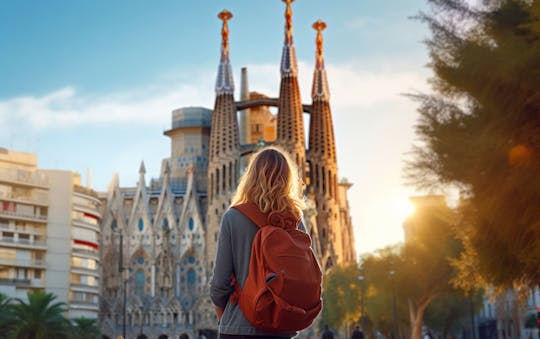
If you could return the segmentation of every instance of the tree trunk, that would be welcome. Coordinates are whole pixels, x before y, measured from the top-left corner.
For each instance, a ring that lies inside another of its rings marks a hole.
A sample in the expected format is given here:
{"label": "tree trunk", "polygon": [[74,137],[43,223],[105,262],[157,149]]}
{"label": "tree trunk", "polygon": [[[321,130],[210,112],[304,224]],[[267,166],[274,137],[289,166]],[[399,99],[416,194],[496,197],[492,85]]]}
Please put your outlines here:
{"label": "tree trunk", "polygon": [[422,339],[422,333],[423,317],[425,310],[429,304],[434,298],[429,298],[425,302],[421,304],[416,308],[412,300],[410,299],[408,300],[409,306],[409,311],[411,322],[411,339]]}

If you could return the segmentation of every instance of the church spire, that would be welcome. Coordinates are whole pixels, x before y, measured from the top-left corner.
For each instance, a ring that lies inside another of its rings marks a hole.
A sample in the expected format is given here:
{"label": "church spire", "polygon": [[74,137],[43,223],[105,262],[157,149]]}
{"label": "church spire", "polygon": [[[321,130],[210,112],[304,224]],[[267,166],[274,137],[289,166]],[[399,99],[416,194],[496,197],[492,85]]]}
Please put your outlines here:
{"label": "church spire", "polygon": [[295,0],[282,0],[286,3],[285,18],[285,39],[281,63],[281,73],[280,92],[278,102],[277,133],[276,144],[289,152],[299,169],[303,180],[305,176],[305,168],[306,160],[303,119],[303,110],[297,76],[297,65],[292,32],[292,14],[291,3]]}
{"label": "church spire", "polygon": [[322,257],[329,258],[326,264],[343,262],[343,255],[336,257],[336,248],[339,253],[343,247],[342,232],[332,226],[340,224],[340,216],[335,212],[339,210],[338,175],[335,141],[332,117],[329,101],[329,92],[326,73],[324,65],[322,31],[327,27],[323,21],[319,20],[312,25],[317,32],[316,43],[316,57],[312,93],[312,107],[310,120],[308,162],[310,166],[310,190],[313,194],[316,202],[316,218],[321,247]]}
{"label": "church spire", "polygon": [[217,95],[224,94],[234,94],[234,83],[233,78],[232,69],[229,58],[229,43],[228,39],[229,35],[228,21],[233,17],[232,13],[225,9],[218,14],[218,18],[223,21],[222,26],[221,33],[222,37],[221,50],[221,55],[216,82],[215,90]]}
{"label": "church spire", "polygon": [[295,50],[293,42],[293,34],[292,15],[292,11],[291,4],[295,0],[282,0],[286,3],[285,20],[285,39],[283,49],[281,64],[281,77],[297,76],[297,63]]}
{"label": "church spire", "polygon": [[322,32],[326,27],[326,23],[319,19],[314,23],[312,27],[317,31],[316,44],[316,59],[312,89],[312,98],[315,102],[315,100],[329,101],[330,96],[329,89],[325,67],[324,63],[323,50],[323,41]]}

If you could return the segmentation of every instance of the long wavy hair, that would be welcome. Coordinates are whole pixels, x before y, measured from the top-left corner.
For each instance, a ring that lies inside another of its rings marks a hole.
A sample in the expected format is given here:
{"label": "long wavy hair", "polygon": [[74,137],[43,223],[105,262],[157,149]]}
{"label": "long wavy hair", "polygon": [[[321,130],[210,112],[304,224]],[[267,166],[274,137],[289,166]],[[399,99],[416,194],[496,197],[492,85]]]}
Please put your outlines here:
{"label": "long wavy hair", "polygon": [[299,177],[297,167],[286,152],[274,146],[264,148],[252,156],[251,160],[246,171],[241,178],[237,189],[232,201],[231,206],[243,203],[250,202],[256,204],[263,213],[276,212],[290,212],[298,219],[305,205],[302,193],[302,187]]}

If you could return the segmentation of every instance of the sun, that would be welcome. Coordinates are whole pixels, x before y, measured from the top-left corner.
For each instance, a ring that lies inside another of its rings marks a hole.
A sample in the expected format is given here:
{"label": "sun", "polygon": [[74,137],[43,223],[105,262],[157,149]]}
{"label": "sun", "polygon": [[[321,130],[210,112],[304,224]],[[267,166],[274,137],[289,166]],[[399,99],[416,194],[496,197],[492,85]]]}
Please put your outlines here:
{"label": "sun", "polygon": [[399,218],[403,221],[410,215],[414,212],[414,206],[408,198],[399,198],[401,199],[396,199],[395,204],[395,212]]}

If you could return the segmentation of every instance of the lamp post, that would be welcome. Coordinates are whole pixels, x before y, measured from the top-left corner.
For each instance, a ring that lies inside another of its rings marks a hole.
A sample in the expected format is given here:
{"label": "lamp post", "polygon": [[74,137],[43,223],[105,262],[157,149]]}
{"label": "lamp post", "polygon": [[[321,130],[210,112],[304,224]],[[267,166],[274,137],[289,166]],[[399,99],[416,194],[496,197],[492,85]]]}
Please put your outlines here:
{"label": "lamp post", "polygon": [[122,339],[126,339],[126,304],[127,296],[126,292],[127,288],[127,279],[125,279],[124,274],[125,268],[123,264],[123,254],[124,250],[123,243],[123,235],[122,230],[117,227],[116,220],[114,220],[112,226],[114,232],[119,235],[120,244],[119,245],[119,251],[118,272],[120,273],[121,285],[123,290],[123,294],[122,321]]}
{"label": "lamp post", "polygon": [[394,279],[395,272],[396,271],[392,270],[389,273],[391,278],[392,292],[393,313],[393,319],[394,335],[394,339],[398,339],[398,335],[397,316],[396,295]]}
{"label": "lamp post", "polygon": [[365,292],[364,285],[364,278],[366,278],[362,275],[359,275],[358,278],[359,282],[360,280],[361,290],[361,310],[360,325],[362,329],[362,331],[365,331],[364,324],[365,311],[364,310],[364,296]]}

